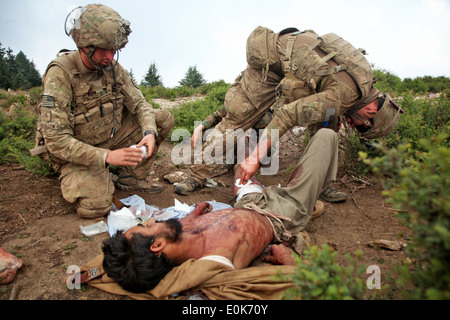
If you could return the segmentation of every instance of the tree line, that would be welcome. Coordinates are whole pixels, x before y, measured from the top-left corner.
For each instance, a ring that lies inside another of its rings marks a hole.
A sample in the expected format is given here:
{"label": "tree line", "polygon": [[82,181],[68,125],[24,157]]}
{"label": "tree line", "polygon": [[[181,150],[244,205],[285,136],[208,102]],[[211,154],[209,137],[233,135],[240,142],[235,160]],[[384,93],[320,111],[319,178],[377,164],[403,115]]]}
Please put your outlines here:
{"label": "tree line", "polygon": [[[37,70],[33,61],[30,61],[21,50],[16,56],[11,48],[3,48],[0,41],[0,88],[3,89],[20,90],[18,89],[27,90],[36,87],[41,86],[42,78],[40,74]],[[185,77],[179,81],[180,86],[185,86],[195,88],[199,87],[205,84],[206,82],[202,74],[198,71],[196,66],[190,66],[187,71]],[[163,86],[162,79],[156,67],[155,63],[152,63],[149,68],[144,78],[141,82],[141,86],[147,86],[152,87],[159,86]],[[131,69],[129,74],[134,78],[132,71]]]}
{"label": "tree line", "polygon": [[450,93],[450,78],[443,76],[434,77],[430,76],[426,76],[411,78],[406,78],[402,79],[391,72],[383,69],[374,69],[374,76],[377,81],[375,85],[380,91],[393,93],[395,95],[399,95],[410,92],[418,94],[423,94],[429,92],[435,93],[442,92],[448,96]]}
{"label": "tree line", "polygon": [[9,89],[16,90],[20,89],[27,90],[34,87],[40,86],[42,80],[41,76],[37,70],[33,61],[30,61],[21,50],[16,56],[11,48],[4,49],[0,41],[0,88],[5,90]]}
{"label": "tree line", "polygon": [[[21,50],[16,56],[11,48],[4,49],[0,41],[0,88],[5,90],[9,89],[16,90],[20,89],[27,90],[31,88],[41,86],[42,77],[36,69],[34,62],[29,60]],[[428,92],[442,92],[447,95],[450,94],[450,78],[443,76],[436,77],[428,76],[402,79],[389,71],[375,68],[374,74],[377,81],[376,85],[380,91],[396,94],[401,94],[407,92],[412,92],[420,94]],[[182,86],[197,88],[205,84],[206,82],[201,73],[197,70],[197,66],[190,66],[187,71],[184,78],[178,82]],[[146,74],[139,85],[150,87],[163,86],[162,78],[158,71],[156,64],[152,61]],[[134,78],[132,71],[130,69],[130,74]]]}

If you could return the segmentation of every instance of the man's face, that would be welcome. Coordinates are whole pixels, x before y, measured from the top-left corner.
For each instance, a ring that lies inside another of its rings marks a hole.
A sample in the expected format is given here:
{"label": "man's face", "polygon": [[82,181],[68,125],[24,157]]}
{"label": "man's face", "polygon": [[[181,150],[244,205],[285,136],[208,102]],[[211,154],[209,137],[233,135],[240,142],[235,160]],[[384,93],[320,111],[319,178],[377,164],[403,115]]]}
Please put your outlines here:
{"label": "man's face", "polygon": [[152,217],[142,224],[140,224],[127,230],[124,235],[127,240],[130,240],[133,234],[137,233],[141,234],[145,236],[154,236],[155,238],[159,236],[163,236],[170,240],[176,241],[182,230],[182,226],[180,222],[176,219],[171,219],[164,221],[155,221]]}
{"label": "man's face", "polygon": [[[105,68],[106,67],[113,61],[116,51],[117,50],[109,49],[104,49],[96,47],[91,58],[91,59],[94,64],[94,66],[92,65],[91,61],[87,61],[88,65],[86,66],[91,69],[95,67],[101,68]],[[83,48],[82,50],[86,55],[89,51],[89,48]]]}
{"label": "man's face", "polygon": [[117,50],[109,49],[96,48],[93,54],[92,59],[93,60],[95,64],[104,66],[105,67],[109,65],[112,61],[114,58],[116,51]]}
{"label": "man's face", "polygon": [[[374,117],[378,110],[378,99],[376,99],[368,105],[362,108],[355,113],[358,115],[363,119],[366,120],[370,120]],[[360,119],[356,117],[353,114],[348,117],[346,117],[346,120],[348,124],[351,128],[355,128],[361,126],[365,126],[364,122]]]}

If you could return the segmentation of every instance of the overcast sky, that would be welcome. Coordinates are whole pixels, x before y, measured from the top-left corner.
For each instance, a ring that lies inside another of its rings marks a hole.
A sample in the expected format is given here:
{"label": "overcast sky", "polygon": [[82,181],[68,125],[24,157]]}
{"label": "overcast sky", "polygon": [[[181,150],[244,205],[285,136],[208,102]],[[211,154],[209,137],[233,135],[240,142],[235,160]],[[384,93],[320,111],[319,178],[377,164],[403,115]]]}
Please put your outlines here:
{"label": "overcast sky", "polygon": [[[99,2],[109,6],[119,12],[122,17],[130,21],[132,31],[127,45],[120,53],[119,62],[127,69],[132,71],[140,84],[151,63],[155,63],[164,85],[168,87],[177,87],[190,66],[196,66],[207,82],[222,80],[231,83],[246,66],[246,38],[259,25],[267,27],[277,32],[287,27],[295,27],[301,30],[312,29],[320,35],[332,32],[338,34],[358,48],[364,48],[368,53],[367,59],[378,68],[387,70],[402,78],[428,75],[450,77],[450,0],[224,0],[104,0]],[[3,48],[11,48],[15,55],[21,50],[34,63],[41,74],[60,49],[75,49],[75,43],[64,33],[64,21],[69,11],[77,6],[97,2],[78,0],[0,0],[0,43]]]}

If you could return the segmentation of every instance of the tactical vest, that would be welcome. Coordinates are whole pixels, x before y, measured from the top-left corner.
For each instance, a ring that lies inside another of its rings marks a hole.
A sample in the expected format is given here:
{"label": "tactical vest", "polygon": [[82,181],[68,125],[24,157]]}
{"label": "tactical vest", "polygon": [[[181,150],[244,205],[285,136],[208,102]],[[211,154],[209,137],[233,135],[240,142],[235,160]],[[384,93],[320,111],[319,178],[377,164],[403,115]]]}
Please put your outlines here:
{"label": "tactical vest", "polygon": [[[364,56],[365,51],[361,49],[356,49],[344,39],[332,33],[320,36],[311,30],[299,31],[294,28],[286,29],[278,33],[263,27],[258,27],[252,32],[247,40],[247,61],[250,66],[266,74],[270,66],[280,62],[285,77],[281,82],[277,89],[283,93],[288,103],[299,99],[305,96],[316,93],[317,83],[321,77],[346,71],[357,85],[361,95],[360,102],[370,95],[374,81],[372,68]],[[284,35],[288,36],[286,48],[277,48],[278,38]],[[298,35],[302,35],[302,43],[295,43]],[[331,59],[336,63],[331,68],[328,63]],[[326,55],[320,56],[317,49],[321,50]]]}
{"label": "tactical vest", "polygon": [[[70,107],[70,113],[72,117],[70,121],[76,139],[91,145],[97,145],[112,137],[112,134],[120,129],[121,125],[124,97],[121,93],[121,81],[115,81],[115,76],[113,70],[99,70],[100,76],[94,80],[90,80],[78,70],[75,54],[66,53],[59,56],[48,65],[45,75],[51,67],[58,66],[63,69],[71,83],[73,94],[73,98]],[[59,129],[57,124],[41,122],[38,119],[38,124],[37,131],[44,129],[48,126],[52,129]],[[42,145],[42,141],[36,141],[36,145]],[[43,135],[37,134],[37,140]],[[38,116],[41,110],[37,110]]]}
{"label": "tactical vest", "polygon": [[[362,49],[356,49],[348,42],[337,35],[332,33],[318,37],[311,29],[303,32],[294,32],[288,36],[286,51],[283,61],[283,68],[286,78],[294,78],[306,83],[316,93],[317,82],[320,77],[326,76],[344,71],[350,75],[360,91],[361,96],[360,100],[363,100],[370,95],[374,81],[373,72],[371,66],[364,56],[366,52]],[[305,32],[311,33],[317,36],[314,41],[302,44],[293,52],[296,36]],[[332,59],[337,65],[330,67],[327,62]],[[316,48],[320,49],[326,55],[320,56]],[[295,101],[299,98],[293,97]]]}

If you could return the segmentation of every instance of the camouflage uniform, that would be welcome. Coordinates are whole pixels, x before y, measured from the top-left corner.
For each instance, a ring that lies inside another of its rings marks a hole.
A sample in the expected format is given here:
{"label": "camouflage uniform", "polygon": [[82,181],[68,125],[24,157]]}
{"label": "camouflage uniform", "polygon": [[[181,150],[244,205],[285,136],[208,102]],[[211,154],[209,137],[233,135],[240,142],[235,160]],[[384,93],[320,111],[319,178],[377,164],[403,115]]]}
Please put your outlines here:
{"label": "camouflage uniform", "polygon": [[[139,89],[133,82],[128,72],[116,61],[111,62],[114,68],[90,70],[84,66],[79,50],[71,53],[62,55],[50,63],[43,79],[43,99],[37,125],[37,146],[45,144],[47,151],[43,154],[60,174],[60,178],[62,194],[67,201],[76,204],[78,214],[86,219],[102,216],[112,210],[112,198],[114,186],[105,160],[109,151],[130,146],[139,142],[146,131],[158,132],[157,146],[166,138],[173,124],[173,116],[166,110],[156,110],[146,101]],[[142,180],[149,173],[152,156],[135,168],[125,168],[126,172]],[[114,127],[115,133],[111,135]]]}
{"label": "camouflage uniform", "polygon": [[[140,142],[146,134],[154,134],[157,139],[155,149],[152,156],[145,159],[135,168],[123,168],[117,183],[121,188],[137,188],[149,190],[148,186],[140,181],[146,177],[158,145],[166,138],[173,124],[173,117],[167,110],[155,110],[146,101],[136,84],[132,80],[129,74],[120,64],[113,60],[108,66],[97,65],[92,58],[97,48],[116,52],[128,43],[128,36],[131,32],[129,21],[125,20],[114,10],[102,4],[90,4],[83,7],[78,7],[71,11],[65,20],[65,33],[72,37],[79,50],[60,55],[49,64],[43,78],[43,99],[37,108],[38,118],[36,128],[36,146],[31,152],[50,162],[60,174],[61,190],[65,199],[71,203],[75,203],[79,216],[86,218],[95,218],[107,214],[112,208],[114,187],[106,160],[108,153],[112,150],[129,147]],[[87,68],[82,59],[81,50],[92,66],[93,70]]]}
{"label": "camouflage uniform", "polygon": [[[288,29],[277,34],[266,28],[258,27],[249,38],[247,44],[247,57],[248,65],[226,94],[224,107],[204,120],[203,124],[207,129],[214,127],[212,135],[225,134],[226,129],[243,129],[267,127],[269,129],[278,129],[280,137],[293,126],[305,126],[313,133],[319,129],[325,127],[337,130],[342,115],[360,109],[377,98],[379,94],[378,90],[372,86],[373,76],[369,63],[365,59],[361,51],[354,48],[346,42],[347,47],[337,56],[323,50],[334,50],[322,45],[323,39],[311,30],[301,32]],[[213,177],[226,172],[231,166],[202,164],[190,166],[190,176],[201,185],[209,177]],[[365,67],[343,69],[343,61],[348,64],[356,62]],[[258,37],[267,44],[267,48],[259,48]],[[204,149],[211,145],[213,138],[203,143]],[[345,41],[332,34],[330,41]],[[267,52],[269,56],[264,57],[258,62],[258,54],[263,55]],[[347,59],[342,54],[347,54],[351,57]]]}

